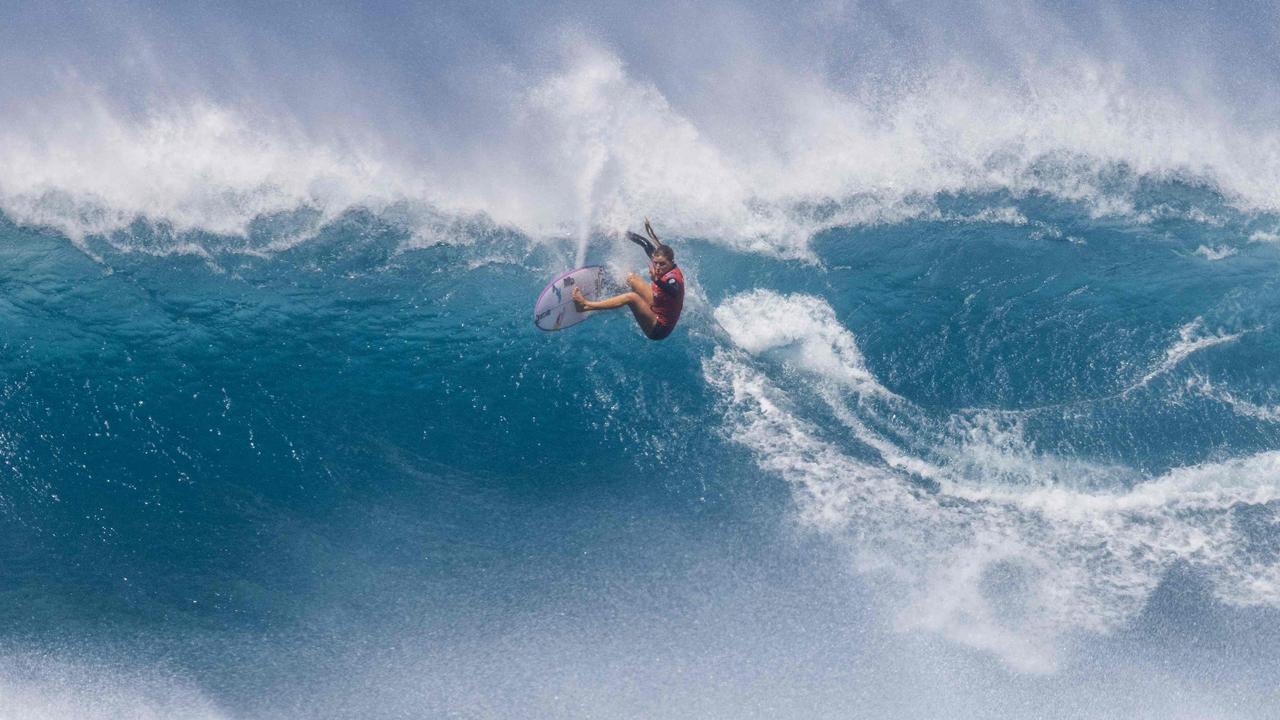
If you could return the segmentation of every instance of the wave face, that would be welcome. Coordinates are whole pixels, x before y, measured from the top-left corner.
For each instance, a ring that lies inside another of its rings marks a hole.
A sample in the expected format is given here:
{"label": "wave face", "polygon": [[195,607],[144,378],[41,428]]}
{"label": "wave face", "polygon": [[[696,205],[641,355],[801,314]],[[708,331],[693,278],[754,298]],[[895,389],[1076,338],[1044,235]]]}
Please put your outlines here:
{"label": "wave face", "polygon": [[[9,717],[1152,717],[1274,717],[1280,664],[1280,287],[1280,140],[1274,66],[1275,10],[1025,5],[1012,9],[828,4],[818,9],[545,6],[388,7],[377,17],[332,4],[306,14],[246,6],[233,13],[103,5],[103,17],[22,9],[1,33],[0,56],[20,73],[0,91],[0,598],[0,714]],[[536,331],[529,312],[545,280],[579,261],[637,269],[640,254],[615,233],[648,215],[675,247],[691,287],[680,329],[663,343],[648,343],[622,311],[555,334]]]}

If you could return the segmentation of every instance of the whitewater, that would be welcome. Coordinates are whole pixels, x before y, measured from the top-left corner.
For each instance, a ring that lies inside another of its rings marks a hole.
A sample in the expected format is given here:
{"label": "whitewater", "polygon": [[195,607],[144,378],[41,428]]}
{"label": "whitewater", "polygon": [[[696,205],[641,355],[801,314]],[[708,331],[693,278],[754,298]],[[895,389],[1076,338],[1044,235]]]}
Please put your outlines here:
{"label": "whitewater", "polygon": [[[810,5],[442,4],[174,7],[111,1],[88,7],[6,7],[0,44],[0,334],[0,716],[17,718],[676,717],[737,718],[1273,718],[1280,706],[1280,154],[1277,13],[1271,6],[819,3]],[[553,334],[534,328],[530,308],[547,278],[584,262],[641,271],[643,257],[621,234],[650,218],[689,278],[684,315],[670,339],[648,342],[623,311]]]}

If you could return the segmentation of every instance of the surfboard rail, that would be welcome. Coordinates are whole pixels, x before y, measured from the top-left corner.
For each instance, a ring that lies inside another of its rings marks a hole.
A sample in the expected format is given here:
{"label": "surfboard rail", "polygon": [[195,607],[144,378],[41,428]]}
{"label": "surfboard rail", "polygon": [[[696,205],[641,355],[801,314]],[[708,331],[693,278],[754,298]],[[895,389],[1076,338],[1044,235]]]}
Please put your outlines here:
{"label": "surfboard rail", "polygon": [[544,287],[535,303],[533,315],[535,326],[544,331],[558,331],[585,321],[592,313],[578,311],[572,300],[572,292],[575,287],[581,288],[584,295],[591,300],[599,299],[603,294],[608,274],[607,268],[600,265],[590,265],[563,272],[557,275]]}

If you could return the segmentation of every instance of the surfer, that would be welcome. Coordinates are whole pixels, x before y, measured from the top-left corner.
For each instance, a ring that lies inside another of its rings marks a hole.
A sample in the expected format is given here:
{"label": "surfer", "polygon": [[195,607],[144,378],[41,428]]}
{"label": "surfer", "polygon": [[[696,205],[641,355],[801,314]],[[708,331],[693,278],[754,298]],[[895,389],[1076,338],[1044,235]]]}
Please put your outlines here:
{"label": "surfer", "polygon": [[628,273],[626,281],[631,291],[597,301],[588,301],[577,287],[573,292],[573,299],[579,311],[616,309],[625,306],[630,308],[637,323],[650,340],[662,340],[671,333],[677,322],[682,308],[684,295],[684,278],[681,270],[676,266],[674,252],[670,246],[660,242],[647,218],[644,225],[647,237],[628,231],[627,237],[645,250],[650,260],[649,267],[652,283],[647,283],[634,272]]}

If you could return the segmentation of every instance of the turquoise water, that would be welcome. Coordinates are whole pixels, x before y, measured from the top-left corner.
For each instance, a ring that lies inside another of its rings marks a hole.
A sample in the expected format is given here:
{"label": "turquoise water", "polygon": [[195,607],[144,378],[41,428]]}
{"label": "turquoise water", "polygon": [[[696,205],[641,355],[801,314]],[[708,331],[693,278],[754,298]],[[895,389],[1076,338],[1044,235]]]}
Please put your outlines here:
{"label": "turquoise water", "polygon": [[[1054,718],[1272,718],[1280,714],[1280,327],[1280,158],[1277,9],[1266,4],[1124,3],[646,3],[318,3],[13,5],[0,28],[0,422],[0,718]],[[561,333],[537,331],[531,305],[548,279],[584,261],[622,275],[644,259],[622,236],[648,219],[674,248],[690,287],[680,327],[664,342],[647,342],[625,311],[599,316]]]}
{"label": "turquoise water", "polygon": [[[1043,196],[942,196],[936,217],[825,231],[814,238],[812,258],[786,260],[730,251],[705,238],[671,238],[694,289],[679,332],[663,344],[648,343],[622,312],[552,335],[534,329],[526,306],[569,251],[479,221],[469,243],[406,247],[411,234],[388,216],[353,209],[288,249],[256,254],[290,218],[266,218],[246,238],[177,232],[146,222],[77,244],[56,232],[4,221],[4,635],[20,668],[55,647],[67,663],[124,662],[136,703],[195,694],[185,710],[243,716],[502,714],[527,702],[549,714],[665,712],[654,691],[717,715],[773,701],[820,714],[866,701],[887,711],[940,712],[938,666],[1005,664],[1017,694],[1058,692],[1102,669],[1181,658],[1171,677],[1214,678],[1217,659],[1242,653],[1231,674],[1266,707],[1273,624],[1277,419],[1274,265],[1280,246],[1248,237],[1278,218],[1232,210],[1207,189],[1156,182],[1141,201],[1173,208],[1159,220],[1093,219],[1077,205]],[[907,679],[894,691],[871,690],[897,664]],[[961,592],[969,604],[927,618]],[[1123,707],[1124,692],[1114,687],[1103,707]],[[612,253],[622,242],[599,236],[592,245]],[[952,563],[972,563],[972,573],[948,576]],[[1088,714],[1074,697],[1062,716]]]}

